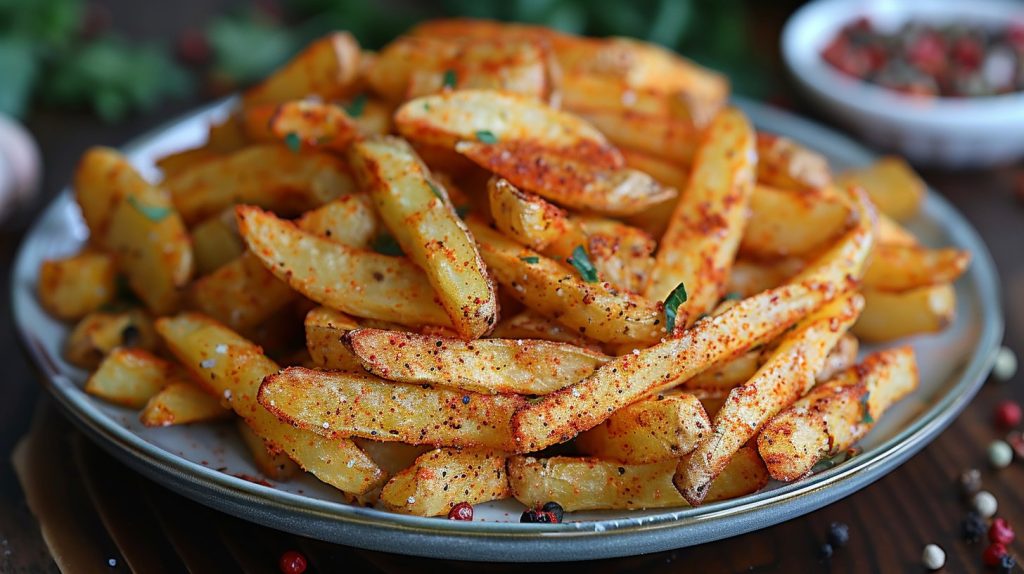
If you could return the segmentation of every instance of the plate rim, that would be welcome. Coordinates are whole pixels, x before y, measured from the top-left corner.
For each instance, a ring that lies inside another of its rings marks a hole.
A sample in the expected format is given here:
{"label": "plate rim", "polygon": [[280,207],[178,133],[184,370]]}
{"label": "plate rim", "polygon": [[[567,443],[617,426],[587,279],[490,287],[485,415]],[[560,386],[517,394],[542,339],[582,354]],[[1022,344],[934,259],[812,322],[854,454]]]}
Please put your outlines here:
{"label": "plate rim", "polygon": [[[970,356],[951,389],[891,438],[847,463],[779,488],[696,508],[668,509],[656,515],[548,525],[466,522],[403,515],[314,498],[273,489],[204,467],[151,444],[122,427],[92,405],[84,393],[66,393],[65,387],[79,388],[54,362],[28,326],[22,304],[37,305],[30,269],[25,247],[40,236],[40,224],[71,200],[71,190],[66,186],[36,218],[19,245],[11,274],[11,301],[16,331],[40,373],[43,385],[78,427],[109,452],[135,470],[189,498],[247,520],[318,539],[375,550],[441,558],[486,561],[561,561],[616,557],[673,549],[733,536],[799,516],[847,496],[887,474],[933,440],[970,402],[989,372],[1002,339],[1004,327],[999,279],[990,254],[977,232],[949,202],[930,189],[925,201],[943,222],[950,239],[972,250],[973,260],[968,274],[980,297],[981,329]],[[878,156],[842,134],[785,111],[734,96],[733,101],[759,125],[784,124],[799,132],[825,138],[860,154],[867,161]],[[231,96],[180,115],[135,138],[120,149],[129,154],[171,128],[224,112],[237,100]]]}

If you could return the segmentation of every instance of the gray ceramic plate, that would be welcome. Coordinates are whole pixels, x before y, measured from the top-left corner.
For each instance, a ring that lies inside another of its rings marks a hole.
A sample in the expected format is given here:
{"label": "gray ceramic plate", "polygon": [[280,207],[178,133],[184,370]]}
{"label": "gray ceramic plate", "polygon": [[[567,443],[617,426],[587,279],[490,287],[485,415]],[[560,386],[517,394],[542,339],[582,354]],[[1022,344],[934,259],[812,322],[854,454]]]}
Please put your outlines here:
{"label": "gray ceramic plate", "polygon": [[[987,375],[1004,327],[999,306],[998,280],[990,256],[976,233],[944,199],[930,193],[921,216],[910,225],[928,245],[955,245],[975,254],[970,271],[957,284],[959,307],[954,324],[941,335],[914,339],[922,368],[922,387],[890,412],[862,443],[864,453],[845,463],[793,484],[773,484],[759,493],[698,508],[576,513],[559,525],[517,524],[522,507],[512,500],[478,506],[474,523],[406,516],[344,504],[340,494],[308,477],[267,487],[237,477],[257,474],[230,425],[201,425],[149,430],[138,424],[137,413],[96,400],[81,391],[86,374],[62,361],[60,349],[68,328],[45,315],[34,296],[38,266],[41,260],[73,253],[88,235],[70,193],[64,193],[49,206],[27,236],[13,270],[13,305],[18,329],[43,375],[43,383],[72,418],[93,439],[137,471],[197,501],[254,522],[318,539],[377,550],[443,558],[489,561],[549,561],[591,559],[639,554],[698,544],[763,528],[811,511],[850,494],[890,472],[932,440],[969,402]],[[874,159],[868,151],[839,135],[791,115],[749,102],[738,101],[760,128],[789,136],[823,152],[837,168],[862,165]],[[157,176],[153,158],[201,143],[210,119],[225,114],[231,102],[221,102],[186,116],[125,146],[125,152],[147,177]]]}

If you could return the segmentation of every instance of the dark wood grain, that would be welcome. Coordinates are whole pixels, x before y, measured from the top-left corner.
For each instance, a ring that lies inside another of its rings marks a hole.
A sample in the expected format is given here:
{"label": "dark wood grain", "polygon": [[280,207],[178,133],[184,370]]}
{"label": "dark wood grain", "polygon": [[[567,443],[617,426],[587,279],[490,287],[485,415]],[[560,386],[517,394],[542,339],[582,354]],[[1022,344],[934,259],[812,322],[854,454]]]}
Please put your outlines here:
{"label": "dark wood grain", "polygon": [[[984,544],[968,545],[959,539],[959,521],[967,510],[955,487],[955,478],[964,468],[982,468],[986,487],[1000,499],[1000,514],[1024,533],[1024,464],[1019,462],[999,472],[988,470],[984,446],[998,436],[990,422],[991,409],[1000,399],[1011,398],[1024,403],[1024,377],[1020,373],[1011,383],[988,383],[960,418],[929,446],[897,470],[862,491],[809,515],[754,533],[693,548],[640,557],[560,566],[559,571],[599,573],[606,572],[921,572],[920,557],[924,544],[937,543],[947,551],[947,572],[984,572],[980,558]],[[247,557],[251,568],[274,572],[274,559],[282,548],[297,547],[310,555],[316,571],[406,572],[442,567],[449,572],[478,572],[482,565],[471,563],[450,563],[371,552],[300,539],[226,519],[143,481],[148,502],[139,505],[162,522],[168,545],[190,545],[197,532],[223,538],[201,552],[183,561],[200,569],[237,567],[239,558]],[[1012,193],[1020,167],[972,173],[924,172],[929,183],[951,200],[984,237],[1001,273],[1007,328],[1005,344],[1024,353],[1024,205]],[[32,407],[39,395],[32,370],[14,338],[9,305],[0,304],[0,352],[5,376],[0,377],[0,572],[48,572],[54,570],[10,467],[10,454],[15,442],[28,428]],[[67,180],[80,153],[89,145],[120,143],[199,102],[189,101],[170,105],[121,125],[107,126],[84,114],[39,112],[27,123],[41,144],[45,160],[44,195],[51,198]],[[112,0],[117,27],[135,36],[168,40],[184,27],[232,3],[181,0],[171,3],[148,3]],[[816,550],[833,520],[849,524],[851,543],[827,562],[817,559]],[[12,227],[0,232],[0,267],[8,270],[25,222],[32,220],[29,212]],[[490,566],[492,572],[521,572],[522,565]],[[0,300],[9,301],[9,284],[0,281]],[[1024,558],[1024,545],[1019,538],[1011,550]],[[188,531],[188,520],[196,520],[206,530]],[[225,554],[212,559],[208,550]],[[214,525],[207,520],[225,520]]]}

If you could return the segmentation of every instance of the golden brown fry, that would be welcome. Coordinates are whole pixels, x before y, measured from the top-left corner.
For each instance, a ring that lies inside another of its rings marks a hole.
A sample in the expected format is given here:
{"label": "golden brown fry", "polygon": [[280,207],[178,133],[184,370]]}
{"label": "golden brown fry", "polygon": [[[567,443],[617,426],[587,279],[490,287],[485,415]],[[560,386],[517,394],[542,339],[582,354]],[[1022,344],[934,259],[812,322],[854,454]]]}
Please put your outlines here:
{"label": "golden brown fry", "polygon": [[644,399],[618,410],[606,421],[576,437],[575,444],[580,453],[597,458],[631,464],[645,464],[679,458],[690,453],[710,429],[711,423],[698,398],[688,393],[675,393]]}
{"label": "golden brown fry", "polygon": [[247,331],[264,322],[295,299],[295,292],[286,284],[265,268],[258,257],[247,251],[234,260],[192,283],[188,288],[186,302],[188,307],[201,312],[237,331]]}
{"label": "golden brown fry", "polygon": [[305,49],[259,84],[247,90],[242,97],[242,107],[246,108],[260,104],[272,104],[301,99],[313,94],[324,100],[338,99],[354,91],[358,84],[361,53],[359,45],[355,38],[347,32],[333,32],[308,44]]}
{"label": "golden brown fry", "polygon": [[915,215],[919,210],[925,195],[926,185],[907,163],[901,158],[889,156],[881,159],[872,165],[844,172],[836,176],[837,184],[843,186],[858,186],[864,189],[881,212],[898,221],[903,221]]}
{"label": "golden brown fry", "polygon": [[159,342],[150,317],[139,308],[115,312],[94,312],[87,315],[77,323],[69,335],[64,348],[64,356],[67,361],[79,367],[90,369],[96,368],[107,354],[118,347],[128,347],[152,351],[156,349]]}
{"label": "golden brown fry", "polygon": [[814,281],[840,286],[848,285],[852,281],[857,281],[863,276],[867,262],[876,240],[877,219],[874,207],[864,192],[854,186],[847,190],[856,219],[852,227],[830,247],[807,264],[803,270],[789,281],[794,282]]}
{"label": "golden brown fry", "polygon": [[[243,254],[245,250],[244,243],[238,235],[237,230],[227,223],[222,216],[218,215],[207,219],[192,228],[191,233],[195,263],[197,275],[204,276],[233,261]],[[231,219],[233,223],[233,212]]]}
{"label": "golden brown fry", "polygon": [[307,348],[314,363],[318,366],[326,369],[349,370],[357,372],[363,370],[360,361],[343,342],[344,335],[351,330],[359,328],[358,323],[352,318],[340,312],[324,307],[316,307],[306,315],[304,323]]}
{"label": "golden brown fry", "polygon": [[813,194],[831,184],[832,179],[827,160],[822,155],[803,146],[788,138],[768,133],[758,132],[756,148],[758,156],[757,175],[758,182],[782,189]]}
{"label": "golden brown fry", "polygon": [[915,246],[920,244],[917,238],[908,230],[884,213],[878,213],[878,244],[901,246]]}
{"label": "golden brown fry", "polygon": [[62,320],[77,320],[111,302],[117,293],[115,260],[108,254],[86,250],[69,257],[44,261],[40,266],[37,288],[39,302],[48,313]]}
{"label": "golden brown fry", "polygon": [[350,144],[360,136],[360,126],[338,105],[307,100],[298,100],[277,104],[266,104],[250,107],[243,110],[243,120],[248,137],[254,142],[269,143],[282,143],[291,148],[297,147],[309,151],[322,150],[336,152],[345,152]]}
{"label": "golden brown fry", "polygon": [[482,393],[509,393],[543,395],[581,380],[610,359],[605,355],[567,344],[536,340],[486,339],[472,341],[374,329],[357,329],[346,334],[346,341],[367,371],[387,379],[401,382],[435,384]]}
{"label": "golden brown fry", "polygon": [[680,387],[687,390],[726,391],[744,383],[752,377],[760,366],[764,349],[756,348],[716,367],[707,370],[681,383]]}
{"label": "golden brown fry", "polygon": [[856,363],[860,347],[858,338],[848,332],[841,336],[839,340],[829,352],[821,369],[816,373],[815,377],[816,383],[822,383],[832,378],[838,373],[848,368],[852,365]]}
{"label": "golden brown fry", "polygon": [[902,292],[944,283],[952,283],[965,272],[970,262],[970,252],[951,248],[939,249],[928,249],[920,247],[879,244],[875,246],[863,278],[865,288],[877,291],[890,292]]}
{"label": "golden brown fry", "polygon": [[682,167],[690,166],[693,162],[702,138],[702,131],[694,127],[691,121],[626,113],[619,113],[600,111],[581,111],[579,116],[600,130],[613,144],[626,148],[633,148],[639,151],[678,165]]}
{"label": "golden brown fry", "polygon": [[866,342],[884,342],[914,335],[927,334],[940,332],[952,323],[956,314],[956,294],[952,285],[946,283],[899,293],[890,293],[867,289],[862,290],[866,301],[864,313],[851,332]]}
{"label": "golden brown fry", "polygon": [[504,178],[492,177],[488,183],[488,193],[490,212],[499,231],[533,250],[542,251],[551,243],[558,242],[567,234],[573,234],[578,245],[586,241],[581,229],[572,225],[565,211],[535,195],[521,191]]}
{"label": "golden brown fry", "polygon": [[806,263],[802,258],[791,257],[775,261],[758,261],[740,258],[735,261],[727,284],[727,293],[747,297],[765,290],[777,287],[785,283],[805,268]]}
{"label": "golden brown fry", "polygon": [[517,339],[535,339],[566,343],[593,350],[597,349],[597,343],[577,334],[570,329],[547,317],[528,309],[515,315],[502,319],[489,336],[494,338]]}
{"label": "golden brown fry", "polygon": [[463,450],[443,448],[430,451],[418,457],[413,465],[396,474],[381,490],[381,502],[391,511],[422,516],[432,516],[445,515],[458,503],[478,504],[508,497],[510,493],[505,466],[507,456],[499,452],[483,450]]}
{"label": "golden brown fry", "polygon": [[328,438],[354,436],[376,440],[458,447],[478,447],[510,451],[515,447],[509,432],[509,420],[516,408],[526,401],[518,395],[488,395],[444,388],[390,382],[371,375],[341,371],[317,371],[295,366],[265,378],[259,394],[260,404],[288,423]]}
{"label": "golden brown fry", "polygon": [[189,169],[206,161],[220,156],[221,152],[216,151],[206,146],[197,148],[189,149],[167,155],[160,158],[155,162],[165,178]]}
{"label": "golden brown fry", "polygon": [[169,381],[173,366],[168,362],[143,349],[123,348],[116,348],[107,355],[96,371],[90,376],[85,385],[86,392],[110,402],[135,409],[141,408]]}
{"label": "golden brown fry", "polygon": [[632,293],[641,293],[647,283],[654,261],[653,253],[657,244],[650,235],[641,229],[610,219],[591,216],[580,216],[574,222],[580,226],[587,237],[587,251],[600,276],[616,287]]}
{"label": "golden brown fry", "polygon": [[149,399],[140,413],[140,420],[146,427],[159,427],[221,420],[231,416],[231,410],[223,405],[218,398],[210,394],[191,381],[181,380],[171,380]]}
{"label": "golden brown fry", "polygon": [[316,209],[306,212],[296,222],[301,230],[359,249],[369,249],[373,241],[382,231],[380,219],[369,196],[361,192],[339,198]]}
{"label": "golden brown fry", "polygon": [[301,470],[298,465],[284,454],[268,446],[266,442],[255,433],[243,419],[239,418],[236,423],[236,428],[252,456],[254,463],[262,474],[274,480],[287,481]]}
{"label": "golden brown fry", "polygon": [[786,481],[792,481],[808,474],[816,463],[846,450],[867,433],[887,409],[916,388],[918,383],[917,364],[911,347],[901,347],[874,353],[866,357],[863,362],[844,371],[835,378],[814,388],[805,396],[775,416],[762,430],[758,437],[758,449],[773,479]]}
{"label": "golden brown fry", "polygon": [[801,192],[774,188],[758,184],[751,196],[750,203],[751,216],[745,229],[740,247],[742,253],[751,257],[767,259],[806,254],[815,250],[834,239],[849,227],[850,211],[843,199],[830,188]]}

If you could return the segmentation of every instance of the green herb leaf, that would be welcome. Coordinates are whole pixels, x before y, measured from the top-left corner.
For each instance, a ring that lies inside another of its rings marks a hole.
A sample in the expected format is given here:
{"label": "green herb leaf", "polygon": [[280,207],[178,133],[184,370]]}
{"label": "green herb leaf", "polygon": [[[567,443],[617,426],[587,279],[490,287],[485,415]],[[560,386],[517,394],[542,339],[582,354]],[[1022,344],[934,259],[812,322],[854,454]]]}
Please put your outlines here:
{"label": "green herb leaf", "polygon": [[480,130],[475,133],[477,140],[483,143],[488,144],[492,144],[497,143],[498,139],[491,131],[487,130]]}
{"label": "green herb leaf", "polygon": [[444,196],[440,190],[434,182],[428,179],[427,183],[431,190],[438,199],[444,200]]}
{"label": "green herb leaf", "polygon": [[284,141],[285,145],[294,153],[298,153],[301,148],[301,140],[296,132],[290,132],[285,136]]}
{"label": "green herb leaf", "polygon": [[573,250],[572,255],[567,261],[574,266],[584,281],[590,283],[598,282],[598,275],[596,269],[591,262],[587,253],[583,246],[579,245]]}
{"label": "green herb leaf", "polygon": [[127,196],[127,202],[148,219],[154,222],[158,222],[162,220],[172,213],[171,208],[167,207],[151,206],[143,204],[133,196]]}
{"label": "green herb leaf", "polygon": [[456,71],[449,69],[444,72],[443,79],[443,87],[447,89],[454,89],[457,82]]}
{"label": "green herb leaf", "polygon": [[860,402],[862,413],[862,417],[860,422],[863,424],[870,424],[875,422],[875,421],[870,412],[869,404],[870,396],[871,392],[867,392],[860,398]]}
{"label": "green herb leaf", "polygon": [[456,214],[463,219],[468,215],[471,209],[469,205],[461,205],[455,207]]}
{"label": "green herb leaf", "polygon": [[666,323],[668,332],[671,333],[674,329],[678,308],[682,303],[686,302],[688,297],[684,283],[680,283],[671,291],[664,304],[664,309],[666,316]]}
{"label": "green herb leaf", "polygon": [[520,257],[521,260],[529,264],[535,264],[539,263],[540,259],[539,257],[535,256],[526,256],[524,257]]}
{"label": "green herb leaf", "polygon": [[374,238],[371,244],[373,250],[381,254],[393,256],[400,256],[404,254],[396,239],[391,234],[383,233]]}
{"label": "green herb leaf", "polygon": [[725,294],[722,301],[740,300],[744,298],[741,293],[733,291]]}
{"label": "green herb leaf", "polygon": [[206,36],[212,48],[214,75],[236,83],[244,83],[261,78],[284,62],[295,52],[301,39],[292,34],[289,30],[273,22],[253,9],[246,13],[229,15],[217,19],[206,28]]}
{"label": "green herb leaf", "polygon": [[343,107],[348,115],[353,118],[358,118],[363,114],[368,97],[365,93],[360,93],[347,105]]}

